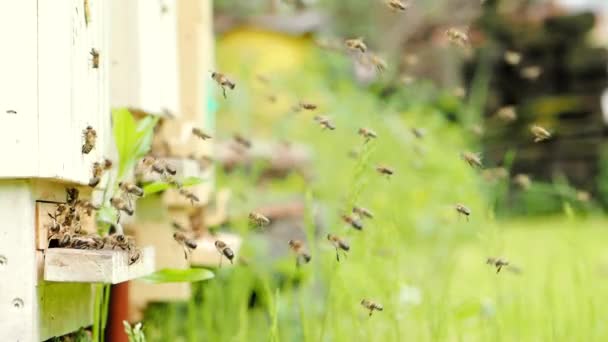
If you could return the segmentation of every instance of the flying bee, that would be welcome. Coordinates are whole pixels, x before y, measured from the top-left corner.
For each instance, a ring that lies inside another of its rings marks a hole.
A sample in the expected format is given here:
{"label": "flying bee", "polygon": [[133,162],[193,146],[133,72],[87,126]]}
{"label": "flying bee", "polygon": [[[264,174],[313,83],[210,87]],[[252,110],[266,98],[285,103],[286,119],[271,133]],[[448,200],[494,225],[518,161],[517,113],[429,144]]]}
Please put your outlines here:
{"label": "flying bee", "polygon": [[222,88],[223,96],[225,98],[227,98],[226,93],[226,87],[230,88],[232,91],[235,87],[235,83],[231,81],[228,77],[221,73],[217,72],[212,72],[211,76],[214,81]]}
{"label": "flying bee", "polygon": [[343,250],[345,257],[350,249],[350,246],[346,241],[341,238],[337,236],[332,234],[328,234],[327,237],[328,241],[333,245],[336,251],[336,258],[338,262],[340,261],[339,254],[339,250]]}
{"label": "flying bee", "polygon": [[299,267],[302,262],[306,263],[310,262],[311,258],[312,258],[308,251],[307,250],[303,242],[299,240],[290,240],[289,239],[288,244],[290,248],[296,255],[296,266],[298,266]]}
{"label": "flying bee", "polygon": [[500,272],[503,267],[507,267],[510,264],[506,259],[498,257],[498,258],[493,257],[489,257],[486,261],[487,264],[496,267],[496,273],[500,273]]}
{"label": "flying bee", "polygon": [[366,142],[372,139],[376,139],[377,137],[377,136],[376,132],[370,129],[366,128],[359,128],[358,133],[360,135],[366,139]]}
{"label": "flying bee", "polygon": [[499,109],[496,113],[496,117],[502,121],[509,123],[515,121],[517,118],[517,114],[514,106],[504,106]]}
{"label": "flying bee", "polygon": [[456,204],[455,206],[455,210],[456,210],[458,214],[463,215],[466,217],[467,221],[469,220],[469,216],[471,215],[471,210],[465,206],[461,204]]}
{"label": "flying bee", "polygon": [[374,311],[374,310],[379,311],[383,311],[383,306],[380,304],[367,299],[362,299],[360,303],[365,309],[369,310],[369,316],[371,317]]}
{"label": "flying bee", "polygon": [[450,28],[444,32],[450,42],[457,45],[461,47],[466,47],[469,43],[469,37],[467,33],[458,29],[454,28]]}
{"label": "flying bee", "polygon": [[164,170],[171,175],[176,175],[177,173],[177,169],[172,165],[166,162],[162,162],[164,163]]}
{"label": "flying bee", "polygon": [[401,0],[388,0],[386,3],[389,8],[393,11],[404,11],[411,7],[411,2],[405,2]]}
{"label": "flying bee", "polygon": [[519,187],[523,190],[527,190],[530,188],[531,184],[531,180],[529,176],[525,174],[518,174],[513,178],[513,182]]}
{"label": "flying bee", "polygon": [[551,138],[551,133],[544,128],[538,125],[532,125],[530,128],[531,133],[534,135],[534,142],[540,142],[548,139]]}
{"label": "flying bee", "polygon": [[191,254],[193,250],[197,248],[197,242],[193,239],[188,238],[184,233],[180,232],[175,232],[173,235],[174,240],[180,244],[183,248],[184,252],[184,256],[187,261],[189,256]]}
{"label": "flying bee", "polygon": [[373,213],[369,210],[365,208],[356,206],[354,206],[352,210],[352,212],[358,215],[359,217],[364,218],[370,218],[370,219],[374,218],[374,217]]}
{"label": "flying bee", "polygon": [[128,255],[129,261],[129,265],[133,265],[134,264],[140,260],[142,256],[142,253],[140,249],[138,248],[134,248],[130,250],[129,251]]}
{"label": "flying bee", "polygon": [[200,129],[195,127],[196,128],[192,128],[192,133],[197,137],[198,137],[204,141],[212,138],[212,136],[204,132]]}
{"label": "flying bee", "polygon": [[514,66],[518,65],[521,61],[523,56],[519,53],[511,50],[507,50],[504,54],[503,58],[506,63],[510,65]]}
{"label": "flying bee", "polygon": [[162,174],[160,179],[166,182],[173,187],[179,190],[180,189],[182,189],[183,185],[183,184],[174,177],[170,175]]}
{"label": "flying bee", "polygon": [[185,197],[189,200],[190,200],[191,204],[194,205],[194,202],[199,202],[200,200],[195,194],[183,188],[182,188],[180,189],[179,190],[179,194]]}
{"label": "flying bee", "polygon": [[110,201],[111,205],[117,210],[118,214],[118,221],[120,218],[120,214],[122,210],[130,216],[134,215],[134,210],[129,206],[128,202],[123,199],[119,197],[114,197],[110,199]]}
{"label": "flying bee", "polygon": [[386,175],[388,179],[389,178],[394,174],[394,169],[391,168],[386,166],[376,166],[376,171],[382,175]]}
{"label": "flying bee", "polygon": [[411,131],[414,136],[419,139],[423,139],[425,137],[426,133],[422,128],[418,128],[415,127],[411,128]]}
{"label": "flying bee", "polygon": [[163,162],[155,158],[150,156],[147,156],[141,159],[141,165],[144,170],[154,172],[159,174],[162,175],[165,173],[165,166]]}
{"label": "flying bee", "polygon": [[363,230],[363,224],[361,220],[349,215],[344,214],[340,216],[344,222],[348,224],[352,227],[357,230]]}
{"label": "flying bee", "polygon": [[377,71],[381,72],[385,71],[388,67],[388,65],[386,61],[379,56],[375,54],[372,54],[369,58],[369,62],[376,67]]}
{"label": "flying bee", "polygon": [[318,116],[318,115],[313,118],[313,119],[319,123],[323,129],[335,130],[336,127],[335,126],[329,118],[325,116]]}
{"label": "flying bee", "polygon": [[251,140],[248,139],[241,135],[242,134],[235,133],[233,136],[234,141],[239,145],[248,149],[251,148],[252,144]]}
{"label": "flying bee", "polygon": [[100,55],[98,50],[94,48],[91,48],[90,53],[90,54],[92,58],[91,63],[92,61],[92,67],[93,69],[97,69],[99,68],[100,60]]}
{"label": "flying bee", "polygon": [[255,224],[259,227],[265,226],[270,224],[270,219],[260,213],[252,212],[248,214],[249,221]]}
{"label": "flying bee", "polygon": [[94,162],[92,168],[92,176],[89,181],[88,185],[93,188],[97,186],[101,180],[102,175],[104,171],[102,164],[98,162]]}
{"label": "flying bee", "polygon": [[91,151],[95,146],[97,136],[97,132],[93,128],[92,126],[87,126],[83,132],[84,143],[82,147],[82,152],[83,154],[87,154],[91,152]]}
{"label": "flying bee", "polygon": [[534,81],[538,79],[542,73],[542,68],[539,66],[527,66],[529,67],[522,68],[520,72],[520,76],[525,79],[532,81]]}
{"label": "flying bee", "polygon": [[346,39],[344,43],[348,49],[354,50],[358,50],[362,53],[364,53],[367,51],[367,47],[362,38],[358,37],[359,38],[350,39]]}
{"label": "flying bee", "polygon": [[318,106],[316,104],[304,102],[300,102],[299,105],[300,108],[306,110],[312,111],[316,110]]}
{"label": "flying bee", "polygon": [[475,153],[466,151],[461,153],[461,158],[470,166],[474,168],[482,168],[482,164],[481,157],[479,153]]}
{"label": "flying bee", "polygon": [[143,197],[144,193],[143,189],[136,185],[128,182],[119,182],[119,188],[125,193],[126,193],[130,195],[134,195],[138,197]]}
{"label": "flying bee", "polygon": [[221,267],[222,263],[223,257],[225,257],[229,260],[231,264],[233,264],[234,254],[233,250],[224,242],[220,240],[216,240],[214,244],[217,250],[220,254],[220,262],[219,267]]}

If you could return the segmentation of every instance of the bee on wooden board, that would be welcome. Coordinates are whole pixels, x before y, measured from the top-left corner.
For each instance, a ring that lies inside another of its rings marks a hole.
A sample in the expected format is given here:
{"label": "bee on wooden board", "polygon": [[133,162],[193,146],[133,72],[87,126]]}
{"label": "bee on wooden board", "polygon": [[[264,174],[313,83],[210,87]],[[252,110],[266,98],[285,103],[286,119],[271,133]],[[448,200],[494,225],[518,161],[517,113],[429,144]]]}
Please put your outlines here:
{"label": "bee on wooden board", "polygon": [[252,212],[250,213],[249,213],[248,217],[251,223],[252,223],[259,227],[266,226],[270,224],[270,219],[260,213]]}
{"label": "bee on wooden board", "polygon": [[336,127],[335,126],[332,121],[328,117],[324,116],[318,116],[318,115],[313,118],[313,119],[319,123],[323,129],[335,130]]}
{"label": "bee on wooden board", "polygon": [[365,208],[356,206],[354,206],[352,210],[352,212],[356,214],[360,217],[363,218],[367,218],[371,219],[374,218],[374,214],[369,210]]}
{"label": "bee on wooden board", "polygon": [[173,235],[174,240],[179,243],[182,247],[184,251],[184,256],[187,261],[189,257],[193,250],[197,248],[197,244],[196,240],[188,238],[184,233],[180,232],[175,232]]}
{"label": "bee on wooden board", "polygon": [[227,87],[232,90],[235,88],[235,83],[231,81],[228,77],[221,73],[217,72],[212,72],[211,76],[214,81],[222,88],[223,96],[225,98],[227,98],[226,93],[226,87]]}
{"label": "bee on wooden board", "polygon": [[470,166],[474,168],[482,168],[482,162],[481,157],[479,153],[475,153],[466,151],[461,153],[461,158]]}
{"label": "bee on wooden board", "polygon": [[341,217],[344,222],[348,224],[353,228],[357,230],[363,230],[363,222],[359,219],[350,215],[343,214]]}
{"label": "bee on wooden board", "polygon": [[192,133],[197,137],[203,140],[204,141],[212,138],[212,136],[204,132],[199,128],[195,128],[197,127],[193,128],[192,129]]}
{"label": "bee on wooden board", "polygon": [[383,311],[383,306],[380,304],[370,300],[366,299],[362,299],[360,303],[365,309],[369,310],[369,316],[371,317],[374,311]]}
{"label": "bee on wooden board", "polygon": [[404,11],[411,7],[411,2],[407,2],[400,0],[388,0],[387,2],[386,0],[386,5],[393,11]]}
{"label": "bee on wooden board", "polygon": [[346,47],[351,50],[357,50],[361,52],[361,53],[365,53],[367,51],[367,47],[362,38],[358,37],[359,38],[347,39],[346,39],[344,43],[345,43]]}
{"label": "bee on wooden board", "polygon": [[312,258],[310,254],[307,250],[304,243],[302,241],[298,240],[290,240],[289,239],[288,244],[290,248],[296,255],[296,266],[299,267],[303,261],[303,263],[309,263]]}
{"label": "bee on wooden board", "polygon": [[368,128],[359,128],[358,133],[360,135],[363,137],[364,137],[366,142],[370,141],[372,139],[376,139],[377,137],[377,136],[376,132]]}
{"label": "bee on wooden board", "polygon": [[461,204],[456,204],[455,207],[456,212],[460,215],[464,215],[465,216],[467,221],[469,220],[469,216],[471,215],[471,210],[465,206]]}
{"label": "bee on wooden board", "polygon": [[334,247],[336,251],[336,258],[338,262],[340,261],[339,252],[341,249],[346,257],[347,253],[350,249],[350,245],[343,239],[338,236],[332,234],[328,234],[327,237],[328,240]]}
{"label": "bee on wooden board", "polygon": [[100,60],[100,55],[98,50],[92,47],[89,53],[90,53],[92,60],[91,58],[92,67],[93,69],[97,69],[99,68]]}
{"label": "bee on wooden board", "polygon": [[87,154],[91,152],[91,151],[95,146],[97,136],[97,132],[93,128],[92,126],[87,126],[83,132],[84,143],[82,146],[82,152],[83,154]]}
{"label": "bee on wooden board", "polygon": [[551,134],[549,131],[542,127],[538,125],[533,125],[529,128],[534,137],[534,141],[535,143],[550,139],[551,138]]}
{"label": "bee on wooden board", "polygon": [[233,250],[224,242],[220,240],[216,240],[214,244],[216,248],[220,255],[220,259],[219,268],[220,266],[221,268],[222,264],[223,257],[225,257],[229,260],[231,264],[233,264],[233,260],[235,256]]}
{"label": "bee on wooden board", "polygon": [[394,169],[389,167],[380,165],[381,166],[376,166],[376,171],[382,175],[384,175],[388,177],[386,178],[391,178],[389,177],[395,174]]}

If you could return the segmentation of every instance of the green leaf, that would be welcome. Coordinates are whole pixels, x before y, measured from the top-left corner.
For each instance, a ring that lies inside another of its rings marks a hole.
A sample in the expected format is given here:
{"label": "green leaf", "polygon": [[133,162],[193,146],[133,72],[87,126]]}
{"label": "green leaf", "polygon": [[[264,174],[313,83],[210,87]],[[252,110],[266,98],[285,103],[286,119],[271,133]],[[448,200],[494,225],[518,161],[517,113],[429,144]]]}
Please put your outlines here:
{"label": "green leaf", "polygon": [[[153,194],[166,190],[172,186],[168,182],[158,181],[147,184],[143,187],[144,193],[144,197]],[[184,187],[200,184],[206,180],[201,178],[195,177],[189,177],[180,181]]]}
{"label": "green leaf", "polygon": [[107,223],[111,224],[117,221],[117,215],[116,210],[112,207],[104,205],[97,212],[96,221],[100,223]]}
{"label": "green leaf", "polygon": [[120,179],[128,168],[129,160],[132,159],[132,150],[136,140],[136,123],[131,113],[125,108],[121,108],[112,110],[113,131],[115,142],[119,157],[119,169],[118,174]]}
{"label": "green leaf", "polygon": [[159,120],[159,117],[148,116],[139,121],[137,126],[136,137],[136,143],[134,147],[134,158],[137,159],[141,158],[148,153],[151,147],[152,142],[154,133],[154,129]]}
{"label": "green leaf", "polygon": [[154,284],[163,283],[188,282],[195,282],[202,281],[210,279],[214,277],[214,273],[209,270],[201,268],[179,269],[168,269],[168,268],[156,272],[139,279],[149,283],[156,283]]}

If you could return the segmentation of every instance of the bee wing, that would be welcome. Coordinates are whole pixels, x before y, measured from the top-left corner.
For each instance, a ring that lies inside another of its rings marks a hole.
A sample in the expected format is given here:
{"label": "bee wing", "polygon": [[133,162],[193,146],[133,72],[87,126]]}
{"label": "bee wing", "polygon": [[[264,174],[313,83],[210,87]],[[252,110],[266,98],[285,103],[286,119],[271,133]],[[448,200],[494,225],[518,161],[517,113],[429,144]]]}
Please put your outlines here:
{"label": "bee wing", "polygon": [[520,274],[524,271],[521,268],[515,265],[509,265],[505,267],[507,270],[515,274]]}

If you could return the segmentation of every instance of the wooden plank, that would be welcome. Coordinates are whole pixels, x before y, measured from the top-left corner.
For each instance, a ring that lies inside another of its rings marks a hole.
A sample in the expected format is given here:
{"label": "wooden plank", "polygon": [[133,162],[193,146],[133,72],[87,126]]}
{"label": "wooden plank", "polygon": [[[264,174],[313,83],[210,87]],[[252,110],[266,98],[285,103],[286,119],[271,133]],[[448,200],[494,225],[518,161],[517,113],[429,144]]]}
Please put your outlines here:
{"label": "wooden plank", "polygon": [[198,245],[191,255],[191,264],[196,266],[213,267],[218,267],[222,258],[222,267],[227,267],[231,265],[227,259],[219,254],[214,244],[216,240],[220,240],[224,242],[234,251],[235,255],[233,262],[236,262],[238,258],[238,254],[242,243],[242,238],[236,234],[228,233],[219,233],[213,236],[207,235],[197,240]]}
{"label": "wooden plank", "polygon": [[141,249],[142,255],[140,260],[133,265],[129,265],[129,260],[128,253],[124,251],[112,250],[81,250],[61,248],[52,248],[46,250],[44,275],[44,281],[67,282],[108,283],[114,284],[119,283],[140,277],[154,272],[155,268],[154,261],[154,248],[150,247],[145,247]]}
{"label": "wooden plank", "polygon": [[86,327],[92,325],[93,321],[94,303],[94,291],[91,284],[79,283],[63,283],[41,282],[38,286],[38,292],[40,331],[40,339],[45,340],[50,338],[67,334],[77,330],[81,327]]}
{"label": "wooden plank", "polygon": [[37,42],[38,38],[37,25],[37,0],[24,0],[15,2],[9,1],[0,1],[0,41],[4,51],[0,65],[0,74],[2,78],[0,85],[0,138],[0,145],[3,149],[3,165],[0,169],[0,178],[23,177],[33,176],[37,173],[38,137],[36,133],[38,126]]}
{"label": "wooden plank", "polygon": [[177,116],[181,116],[181,110],[179,100],[180,89],[179,80],[179,68],[177,38],[177,0],[161,0],[160,33],[158,39],[161,45],[158,53],[158,57],[162,66],[158,71],[160,77],[161,97],[161,106]]}
{"label": "wooden plank", "polygon": [[35,207],[27,181],[16,181],[2,180],[0,184],[0,215],[2,222],[0,222],[0,279],[11,281],[0,281],[0,335],[4,341],[39,341],[38,316],[38,303],[36,294],[37,276],[37,266],[34,229]]}

